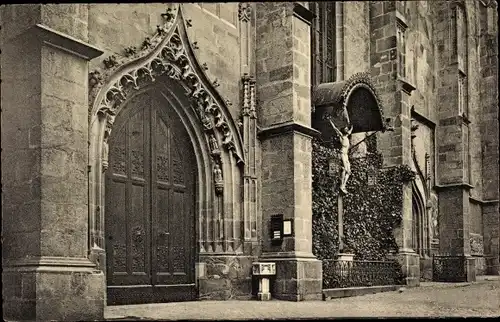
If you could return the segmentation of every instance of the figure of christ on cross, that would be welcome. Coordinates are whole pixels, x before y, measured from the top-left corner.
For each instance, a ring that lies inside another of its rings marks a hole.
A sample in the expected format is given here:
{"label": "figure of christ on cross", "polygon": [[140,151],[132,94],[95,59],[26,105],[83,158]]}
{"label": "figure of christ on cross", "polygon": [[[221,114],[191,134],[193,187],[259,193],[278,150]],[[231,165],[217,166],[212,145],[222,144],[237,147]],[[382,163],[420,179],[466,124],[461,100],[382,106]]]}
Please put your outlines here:
{"label": "figure of christ on cross", "polygon": [[328,119],[335,132],[338,136],[340,140],[341,144],[341,152],[342,168],[341,179],[340,190],[343,194],[347,193],[346,187],[347,181],[351,173],[351,169],[350,162],[348,156],[350,145],[349,136],[352,132],[353,128],[352,123],[351,125],[349,121],[347,126],[343,127],[339,130],[335,125],[331,118]]}

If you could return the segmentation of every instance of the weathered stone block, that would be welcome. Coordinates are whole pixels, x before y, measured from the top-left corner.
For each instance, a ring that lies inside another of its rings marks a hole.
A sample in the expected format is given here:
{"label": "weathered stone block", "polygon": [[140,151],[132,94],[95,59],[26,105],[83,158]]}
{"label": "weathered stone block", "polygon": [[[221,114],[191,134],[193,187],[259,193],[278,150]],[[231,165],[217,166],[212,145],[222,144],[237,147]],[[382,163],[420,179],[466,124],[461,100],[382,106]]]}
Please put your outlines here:
{"label": "weathered stone block", "polygon": [[[30,271],[22,273],[16,272],[11,272],[5,275],[9,280],[20,281],[18,294],[6,299],[4,306],[4,317],[16,319],[29,319],[52,320],[89,320],[102,319],[104,314],[105,293],[104,276],[102,272],[95,273],[88,271],[48,271],[40,272]],[[16,279],[16,275],[21,278]]]}

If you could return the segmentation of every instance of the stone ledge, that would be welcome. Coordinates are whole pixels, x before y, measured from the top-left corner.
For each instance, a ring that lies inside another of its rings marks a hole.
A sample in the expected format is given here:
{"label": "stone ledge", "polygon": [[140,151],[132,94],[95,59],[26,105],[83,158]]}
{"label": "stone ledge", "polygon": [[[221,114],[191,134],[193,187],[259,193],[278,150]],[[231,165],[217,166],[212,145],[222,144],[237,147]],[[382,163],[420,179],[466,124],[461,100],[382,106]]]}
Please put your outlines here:
{"label": "stone ledge", "polygon": [[433,188],[437,191],[440,191],[450,189],[472,189],[475,187],[467,183],[456,183],[454,184],[436,185],[435,184]]}
{"label": "stone ledge", "polygon": [[356,296],[371,294],[390,291],[394,291],[404,286],[398,285],[386,285],[384,286],[377,286],[359,287],[341,288],[327,289],[323,289],[323,299],[324,301],[337,298]]}
{"label": "stone ledge", "polygon": [[401,87],[401,90],[408,95],[411,96],[411,94],[416,88],[416,87],[409,83],[405,78],[400,77],[399,76],[398,81]]}
{"label": "stone ledge", "polygon": [[484,200],[472,197],[469,197],[469,200],[474,203],[479,204],[485,205],[486,204],[493,204],[499,203],[499,201],[498,199],[492,200]]}
{"label": "stone ledge", "polygon": [[45,271],[43,270],[52,271],[72,271],[76,270],[81,271],[92,271],[96,269],[96,264],[92,262],[86,257],[79,258],[63,257],[41,256],[42,257],[37,257],[17,259],[6,259],[3,266],[5,271]]}
{"label": "stone ledge", "polygon": [[411,110],[411,116],[415,118],[418,121],[422,123],[428,127],[432,129],[435,129],[436,125],[436,122],[430,118],[424,115],[415,109],[414,105],[412,105]]}
{"label": "stone ledge", "polygon": [[310,25],[314,17],[314,13],[307,8],[303,5],[301,3],[295,2],[293,10],[294,16],[295,16],[303,21],[309,25]]}
{"label": "stone ledge", "polygon": [[88,60],[91,60],[103,54],[103,51],[91,45],[73,37],[53,29],[42,24],[36,24],[35,27],[31,28],[26,32],[30,33],[33,32],[43,42],[49,45]]}
{"label": "stone ledge", "polygon": [[320,132],[308,126],[307,126],[291,121],[285,122],[277,124],[261,129],[258,133],[258,137],[262,140],[266,139],[269,137],[287,133],[290,132],[297,132],[305,135],[310,137],[314,137],[320,135]]}

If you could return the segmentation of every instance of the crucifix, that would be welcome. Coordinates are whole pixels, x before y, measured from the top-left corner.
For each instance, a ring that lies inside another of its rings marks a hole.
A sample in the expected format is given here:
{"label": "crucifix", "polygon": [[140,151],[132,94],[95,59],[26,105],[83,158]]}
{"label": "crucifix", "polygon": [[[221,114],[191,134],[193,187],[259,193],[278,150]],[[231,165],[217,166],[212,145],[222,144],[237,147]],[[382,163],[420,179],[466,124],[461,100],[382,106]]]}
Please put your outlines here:
{"label": "crucifix", "polygon": [[[355,147],[370,137],[376,134],[378,130],[365,138],[353,146],[350,146],[349,136],[350,136],[353,130],[353,125],[350,123],[349,116],[345,109],[339,114],[341,114],[347,125],[343,127],[339,130],[333,121],[331,115],[326,115],[326,119],[328,120],[334,131],[339,138],[341,143],[341,152],[342,168],[340,188],[339,187],[341,193],[338,195],[337,206],[338,228],[339,252],[342,252],[344,248],[343,219],[344,210],[343,207],[343,196],[347,193],[346,186],[347,181],[351,174],[351,170],[349,158],[349,152]],[[386,118],[382,131],[394,131],[393,127],[389,125],[392,119]]]}
{"label": "crucifix", "polygon": [[331,116],[327,116],[327,118],[334,131],[340,140],[341,146],[341,150],[342,170],[340,184],[339,188],[341,193],[338,196],[337,205],[338,203],[337,217],[338,215],[338,230],[339,246],[339,250],[341,253],[344,247],[343,239],[343,215],[344,211],[343,206],[343,197],[347,192],[346,187],[347,181],[351,173],[350,162],[348,156],[350,145],[349,137],[352,133],[353,127],[349,120],[349,117],[345,108],[342,114],[344,118],[347,122],[347,125],[343,127],[339,130],[333,121]]}

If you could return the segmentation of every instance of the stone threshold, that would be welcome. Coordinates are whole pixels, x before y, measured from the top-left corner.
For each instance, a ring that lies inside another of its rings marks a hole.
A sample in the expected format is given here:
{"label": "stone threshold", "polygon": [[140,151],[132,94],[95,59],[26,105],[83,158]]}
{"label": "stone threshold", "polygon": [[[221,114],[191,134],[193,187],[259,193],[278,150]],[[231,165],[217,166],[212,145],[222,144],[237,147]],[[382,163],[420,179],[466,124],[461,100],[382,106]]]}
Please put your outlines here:
{"label": "stone threshold", "polygon": [[359,296],[369,294],[373,294],[383,292],[391,291],[395,291],[404,286],[402,285],[384,285],[382,286],[377,286],[357,287],[341,288],[327,289],[323,289],[323,299],[324,301],[337,298],[350,297],[355,296]]}

